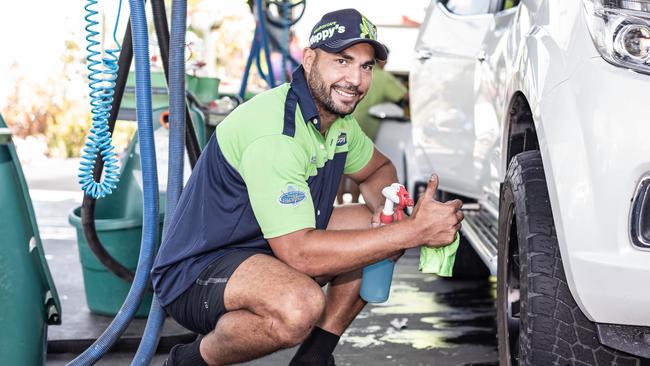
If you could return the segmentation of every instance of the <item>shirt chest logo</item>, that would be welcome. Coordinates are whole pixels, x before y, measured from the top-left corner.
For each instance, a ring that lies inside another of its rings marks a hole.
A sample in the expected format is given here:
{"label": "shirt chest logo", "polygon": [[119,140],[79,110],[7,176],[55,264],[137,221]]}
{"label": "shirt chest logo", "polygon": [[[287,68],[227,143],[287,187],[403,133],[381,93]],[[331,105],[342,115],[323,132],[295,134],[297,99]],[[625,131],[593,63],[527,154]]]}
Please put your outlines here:
{"label": "shirt chest logo", "polygon": [[347,137],[346,133],[341,133],[338,138],[337,141],[336,146],[342,146],[346,144],[347,142]]}
{"label": "shirt chest logo", "polygon": [[292,185],[287,185],[287,191],[282,193],[278,199],[278,202],[283,205],[291,205],[295,206],[306,198],[306,193],[297,189]]}

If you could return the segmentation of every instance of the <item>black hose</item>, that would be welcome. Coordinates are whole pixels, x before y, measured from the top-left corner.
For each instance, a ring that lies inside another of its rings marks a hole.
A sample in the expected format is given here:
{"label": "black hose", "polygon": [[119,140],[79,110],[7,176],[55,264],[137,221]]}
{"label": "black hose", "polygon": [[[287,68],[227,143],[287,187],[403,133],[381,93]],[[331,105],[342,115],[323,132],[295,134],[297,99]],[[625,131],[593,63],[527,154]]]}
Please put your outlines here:
{"label": "black hose", "polygon": [[[127,282],[131,283],[134,278],[134,272],[125,267],[111,256],[102,244],[97,234],[95,223],[95,210],[96,200],[88,195],[84,195],[81,210],[81,217],[83,232],[89,247],[98,260],[115,275]],[[131,28],[131,21],[129,20],[124,38],[122,44],[122,50],[119,56],[118,63],[119,68],[114,90],[114,99],[108,122],[109,130],[112,134],[115,126],[126,84],[133,56],[133,48]],[[94,180],[98,182],[102,174],[104,163],[102,159],[97,159],[93,172]]]}
{"label": "black hose", "polygon": [[[165,9],[164,0],[152,0],[151,2],[155,29],[161,55],[165,77],[168,85],[169,83],[169,42],[170,36],[166,13]],[[186,125],[185,142],[189,157],[191,167],[194,168],[201,152],[196,135],[189,110],[186,102],[185,111],[187,124]]]}

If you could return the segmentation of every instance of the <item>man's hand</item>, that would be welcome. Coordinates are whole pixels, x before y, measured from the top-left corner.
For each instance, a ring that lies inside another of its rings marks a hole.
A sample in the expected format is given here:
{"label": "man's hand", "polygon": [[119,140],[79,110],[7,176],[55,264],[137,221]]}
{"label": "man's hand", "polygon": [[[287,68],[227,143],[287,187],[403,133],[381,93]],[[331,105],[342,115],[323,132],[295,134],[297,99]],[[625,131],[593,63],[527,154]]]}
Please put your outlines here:
{"label": "man's hand", "polygon": [[411,218],[420,232],[420,244],[432,247],[441,247],[450,244],[454,241],[456,234],[460,228],[464,215],[460,210],[463,202],[457,199],[446,202],[440,202],[435,200],[435,196],[438,185],[438,177],[434,173],[429,180],[426,190],[420,198],[416,206],[413,211]]}
{"label": "man's hand", "polygon": [[[380,218],[381,214],[383,211],[383,204],[382,206],[378,206],[374,211],[371,221],[371,227],[374,228],[381,226],[381,222]],[[393,214],[393,222],[397,222],[397,209]],[[405,218],[407,216],[406,215],[403,210],[402,213]]]}

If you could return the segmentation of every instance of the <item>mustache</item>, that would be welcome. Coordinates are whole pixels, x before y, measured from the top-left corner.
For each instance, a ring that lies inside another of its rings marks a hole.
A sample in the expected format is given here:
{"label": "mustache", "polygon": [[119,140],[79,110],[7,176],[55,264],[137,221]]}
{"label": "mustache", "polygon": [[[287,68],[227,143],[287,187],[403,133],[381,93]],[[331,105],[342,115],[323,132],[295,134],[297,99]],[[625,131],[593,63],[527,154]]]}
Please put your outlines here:
{"label": "mustache", "polygon": [[358,87],[351,84],[343,84],[337,83],[339,84],[333,84],[332,87],[340,88],[345,90],[356,94],[360,94],[359,89]]}

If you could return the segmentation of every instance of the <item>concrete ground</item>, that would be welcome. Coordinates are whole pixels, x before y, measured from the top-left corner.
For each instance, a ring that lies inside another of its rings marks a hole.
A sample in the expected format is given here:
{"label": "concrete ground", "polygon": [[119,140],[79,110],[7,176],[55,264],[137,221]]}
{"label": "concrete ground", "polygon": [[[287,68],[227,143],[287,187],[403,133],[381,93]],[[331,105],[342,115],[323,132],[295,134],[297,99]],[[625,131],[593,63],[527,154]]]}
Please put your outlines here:
{"label": "concrete ground", "polygon": [[[449,365],[497,365],[495,317],[495,294],[494,283],[490,281],[461,281],[441,279],[435,276],[422,274],[417,271],[418,251],[410,251],[397,264],[389,302],[367,306],[343,336],[335,351],[337,365],[403,365],[407,366],[426,365],[444,366]],[[77,160],[46,160],[22,165],[26,175],[49,265],[63,305],[63,325],[49,328],[50,351],[47,358],[47,365],[63,365],[73,359],[89,340],[101,333],[111,318],[91,314],[86,307],[75,231],[67,222],[68,212],[81,203],[81,194],[75,182]],[[139,320],[127,330],[129,340],[121,343],[118,350],[107,355],[97,365],[127,365],[131,362],[144,321]],[[181,328],[170,323],[166,327],[167,340],[163,340],[152,365],[161,365],[166,357],[166,351],[172,342],[192,337]],[[287,365],[295,350],[285,350],[245,364],[251,366]],[[75,352],[60,353],[68,350]]]}

